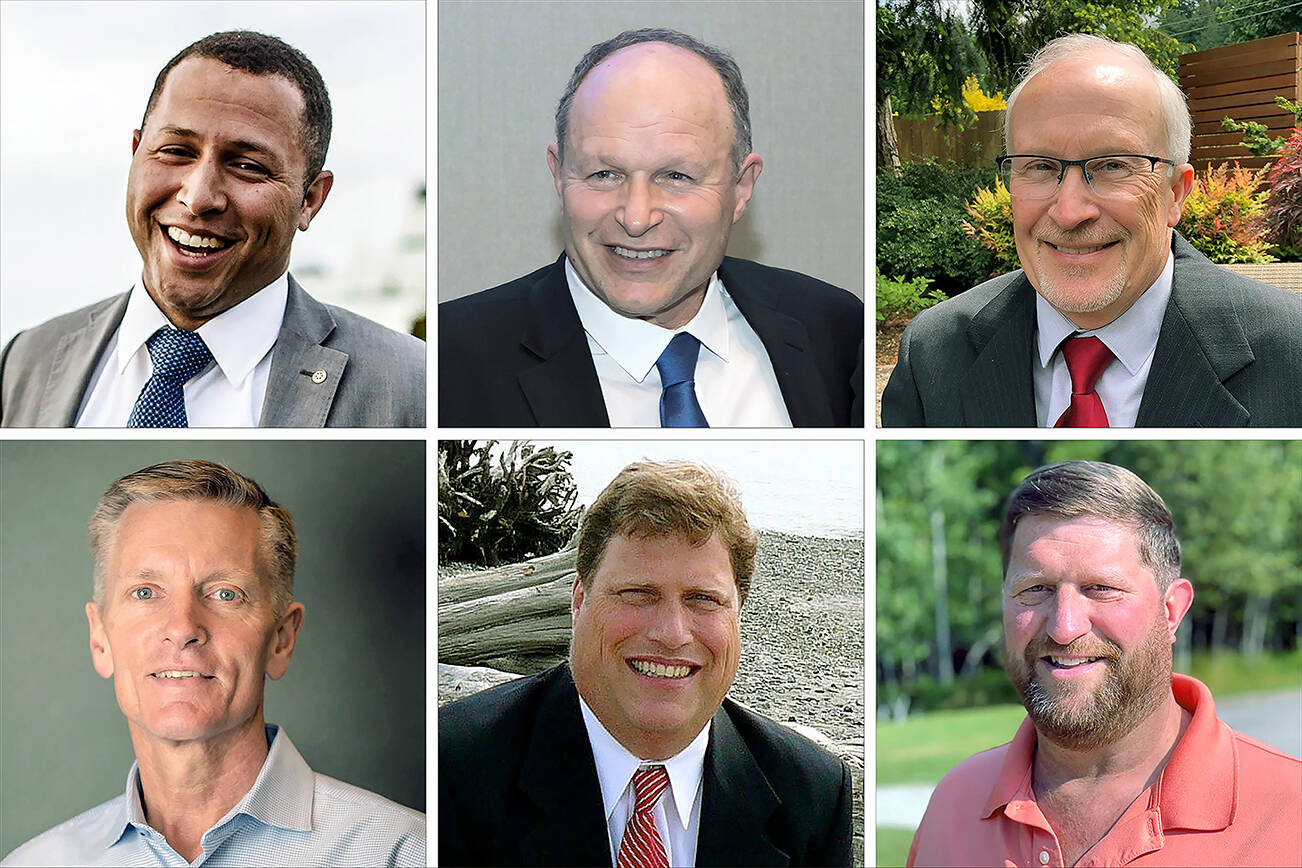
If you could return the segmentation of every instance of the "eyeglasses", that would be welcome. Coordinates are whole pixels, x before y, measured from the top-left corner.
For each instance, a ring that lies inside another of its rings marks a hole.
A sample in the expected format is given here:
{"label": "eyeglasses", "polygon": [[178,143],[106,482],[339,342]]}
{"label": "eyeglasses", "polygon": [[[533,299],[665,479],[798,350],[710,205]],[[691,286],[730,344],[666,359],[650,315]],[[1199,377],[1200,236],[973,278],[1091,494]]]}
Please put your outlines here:
{"label": "eyeglasses", "polygon": [[995,163],[1011,195],[1031,199],[1051,198],[1055,194],[1069,167],[1079,166],[1089,187],[1097,196],[1112,198],[1136,198],[1147,192],[1143,180],[1157,170],[1158,163],[1174,167],[1177,163],[1160,157],[1134,154],[1113,154],[1078,160],[1066,160],[1040,155],[1009,155],[996,158]]}

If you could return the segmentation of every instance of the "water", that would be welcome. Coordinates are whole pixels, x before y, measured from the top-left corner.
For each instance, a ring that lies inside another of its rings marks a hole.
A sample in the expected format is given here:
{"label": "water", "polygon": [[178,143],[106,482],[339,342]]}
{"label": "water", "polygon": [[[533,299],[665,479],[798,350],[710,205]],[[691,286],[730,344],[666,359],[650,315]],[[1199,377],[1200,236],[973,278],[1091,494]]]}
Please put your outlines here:
{"label": "water", "polygon": [[705,462],[726,473],[738,484],[749,520],[755,529],[780,531],[789,534],[835,538],[862,538],[864,525],[863,444],[858,441],[750,441],[690,441],[650,440],[553,441],[533,440],[537,446],[552,446],[572,452],[571,471],[578,486],[579,502],[587,506],[626,464],[639,459],[685,459]]}

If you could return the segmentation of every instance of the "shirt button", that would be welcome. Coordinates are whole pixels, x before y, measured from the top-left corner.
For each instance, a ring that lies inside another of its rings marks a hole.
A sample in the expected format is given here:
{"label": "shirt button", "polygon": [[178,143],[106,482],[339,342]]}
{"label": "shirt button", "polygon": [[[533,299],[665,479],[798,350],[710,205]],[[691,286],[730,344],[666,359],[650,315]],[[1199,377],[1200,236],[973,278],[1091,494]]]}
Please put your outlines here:
{"label": "shirt button", "polygon": [[1050,855],[1047,850],[1041,850],[1039,857],[1039,861],[1041,865],[1046,865],[1050,860]]}

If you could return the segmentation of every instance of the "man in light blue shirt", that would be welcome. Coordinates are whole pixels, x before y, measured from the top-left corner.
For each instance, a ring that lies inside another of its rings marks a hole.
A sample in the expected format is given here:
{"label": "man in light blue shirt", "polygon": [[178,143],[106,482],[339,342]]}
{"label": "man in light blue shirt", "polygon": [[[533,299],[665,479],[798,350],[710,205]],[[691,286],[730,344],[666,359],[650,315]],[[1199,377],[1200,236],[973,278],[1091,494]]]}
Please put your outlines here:
{"label": "man in light blue shirt", "polygon": [[124,793],[40,835],[9,854],[3,865],[425,865],[425,815],[366,791],[313,772],[281,729],[263,721],[264,678],[279,679],[287,671],[305,609],[291,597],[297,546],[291,517],[257,483],[219,464],[203,461],[168,461],[130,474],[115,482],[99,501],[89,526],[95,566],[94,601],[87,604],[92,661],[99,675],[113,680],[117,701],[126,718],[136,758]]}

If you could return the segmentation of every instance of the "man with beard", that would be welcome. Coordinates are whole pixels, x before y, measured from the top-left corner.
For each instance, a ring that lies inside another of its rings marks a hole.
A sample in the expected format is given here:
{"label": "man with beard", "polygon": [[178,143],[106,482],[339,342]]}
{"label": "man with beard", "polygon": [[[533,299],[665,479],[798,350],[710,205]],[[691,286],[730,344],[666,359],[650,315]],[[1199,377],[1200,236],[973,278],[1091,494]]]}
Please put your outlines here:
{"label": "man with beard", "polygon": [[1007,99],[1004,155],[995,160],[1010,196],[1014,240],[1022,269],[997,277],[919,314],[901,338],[898,360],[881,400],[884,426],[1193,427],[1302,426],[1302,297],[1234,274],[1213,264],[1174,230],[1193,183],[1190,112],[1178,86],[1136,47],[1083,33],[1053,39],[1031,58],[1023,78]]}
{"label": "man with beard", "polygon": [[1219,720],[1208,688],[1191,677],[1172,673],[1171,644],[1193,598],[1193,586],[1180,575],[1180,547],[1170,512],[1157,494],[1129,470],[1103,463],[1072,460],[1034,470],[1010,495],[1001,529],[1006,668],[1029,713],[1011,743],[968,758],[947,775],[934,792],[910,850],[908,865],[1302,865],[1302,761],[1235,731]]}

